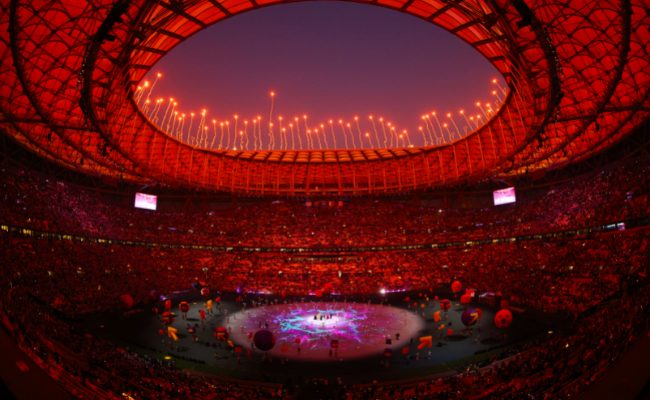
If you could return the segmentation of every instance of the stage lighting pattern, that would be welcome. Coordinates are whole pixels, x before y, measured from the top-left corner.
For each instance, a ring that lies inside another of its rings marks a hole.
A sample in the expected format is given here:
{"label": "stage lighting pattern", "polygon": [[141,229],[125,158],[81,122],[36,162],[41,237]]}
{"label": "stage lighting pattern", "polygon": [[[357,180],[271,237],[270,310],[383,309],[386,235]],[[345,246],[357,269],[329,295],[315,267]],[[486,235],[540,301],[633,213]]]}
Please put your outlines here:
{"label": "stage lighting pattern", "polygon": [[228,322],[232,329],[232,339],[241,345],[251,347],[251,337],[258,329],[268,329],[275,335],[276,345],[269,353],[274,356],[313,361],[321,361],[358,358],[380,354],[387,348],[396,349],[406,344],[424,328],[424,321],[418,315],[403,309],[387,306],[357,303],[336,303],[316,302],[314,303],[298,303],[266,306],[242,311],[229,317]]}

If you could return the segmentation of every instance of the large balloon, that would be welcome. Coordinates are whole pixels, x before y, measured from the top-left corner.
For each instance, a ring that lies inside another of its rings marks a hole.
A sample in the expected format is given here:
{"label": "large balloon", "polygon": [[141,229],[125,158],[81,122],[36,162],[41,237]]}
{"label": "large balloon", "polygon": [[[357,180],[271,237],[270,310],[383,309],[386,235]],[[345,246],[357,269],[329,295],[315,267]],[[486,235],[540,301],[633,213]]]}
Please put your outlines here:
{"label": "large balloon", "polygon": [[270,350],[274,347],[275,343],[275,338],[272,332],[266,329],[262,329],[257,331],[253,337],[253,341],[256,347],[262,351],[266,351]]}
{"label": "large balloon", "polygon": [[190,307],[188,302],[184,301],[181,301],[179,305],[180,310],[184,313],[186,313],[188,312]]}
{"label": "large balloon", "polygon": [[120,296],[120,301],[124,309],[129,309],[134,306],[134,301],[131,295],[129,294],[124,294]]}
{"label": "large balloon", "polygon": [[449,310],[451,306],[451,301],[447,299],[442,299],[440,302],[440,306],[441,310],[445,311],[445,312]]}
{"label": "large balloon", "polygon": [[457,293],[461,291],[462,289],[462,285],[460,281],[456,280],[451,285],[452,292]]}
{"label": "large balloon", "polygon": [[512,322],[513,318],[512,313],[507,309],[501,309],[501,310],[497,312],[494,318],[494,323],[497,328],[504,329],[508,327],[509,327]]}
{"label": "large balloon", "polygon": [[472,326],[476,324],[480,318],[481,314],[480,310],[476,308],[468,308],[462,313],[461,318],[461,322],[466,326]]}

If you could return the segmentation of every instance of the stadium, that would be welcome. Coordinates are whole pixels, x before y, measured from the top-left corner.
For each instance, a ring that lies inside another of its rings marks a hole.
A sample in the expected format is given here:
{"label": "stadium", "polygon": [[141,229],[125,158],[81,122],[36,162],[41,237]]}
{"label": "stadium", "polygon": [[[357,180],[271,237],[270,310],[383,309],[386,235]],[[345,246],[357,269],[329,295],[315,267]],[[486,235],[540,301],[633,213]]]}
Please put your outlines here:
{"label": "stadium", "polygon": [[277,93],[271,91],[269,117],[212,119],[205,111],[184,115],[172,98],[157,97],[155,65],[179,45],[223,21],[289,2],[260,0],[108,0],[39,2],[8,0],[0,2],[0,126],[1,174],[0,231],[1,394],[3,398],[43,398],[374,399],[645,398],[649,395],[650,305],[650,7],[644,1],[426,0],[384,0],[354,3],[402,13],[446,30],[474,49],[501,75],[491,82],[493,104],[477,102],[472,112],[422,114],[419,128],[406,132],[375,115],[314,123],[305,116],[284,119],[273,111]]}

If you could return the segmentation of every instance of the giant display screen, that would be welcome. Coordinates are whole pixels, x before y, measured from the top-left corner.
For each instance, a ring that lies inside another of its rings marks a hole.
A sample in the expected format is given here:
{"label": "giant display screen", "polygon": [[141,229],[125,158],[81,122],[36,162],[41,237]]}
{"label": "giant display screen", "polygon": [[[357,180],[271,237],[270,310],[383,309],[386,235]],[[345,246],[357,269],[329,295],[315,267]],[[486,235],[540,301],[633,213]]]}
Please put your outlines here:
{"label": "giant display screen", "polygon": [[515,187],[510,187],[502,189],[493,191],[493,195],[494,205],[499,205],[513,203],[517,202],[516,201]]}
{"label": "giant display screen", "polygon": [[135,195],[135,200],[134,207],[138,208],[150,210],[157,210],[157,196],[149,194],[141,193],[137,192]]}

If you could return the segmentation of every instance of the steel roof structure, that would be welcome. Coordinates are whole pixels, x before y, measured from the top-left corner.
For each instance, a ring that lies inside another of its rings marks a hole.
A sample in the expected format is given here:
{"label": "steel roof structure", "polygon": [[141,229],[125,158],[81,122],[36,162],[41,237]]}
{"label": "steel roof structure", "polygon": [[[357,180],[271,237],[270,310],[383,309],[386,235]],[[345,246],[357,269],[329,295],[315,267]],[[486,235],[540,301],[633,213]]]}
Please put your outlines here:
{"label": "steel roof structure", "polygon": [[55,1],[3,0],[0,5],[0,130],[40,156],[86,174],[112,177],[136,183],[195,188],[256,195],[343,195],[389,193],[475,181],[490,176],[510,176],[540,169],[557,168],[586,158],[612,145],[648,119],[650,112],[650,7],[645,0],[382,0],[362,2],[406,12],[447,29],[481,52],[503,75],[511,91],[500,111],[478,130],[448,145],[414,148],[257,151],[208,150],[187,145],[158,130],[139,109],[132,98],[137,85],[149,69],[171,49],[205,27],[249,10],[285,2],[273,0],[83,0]]}

